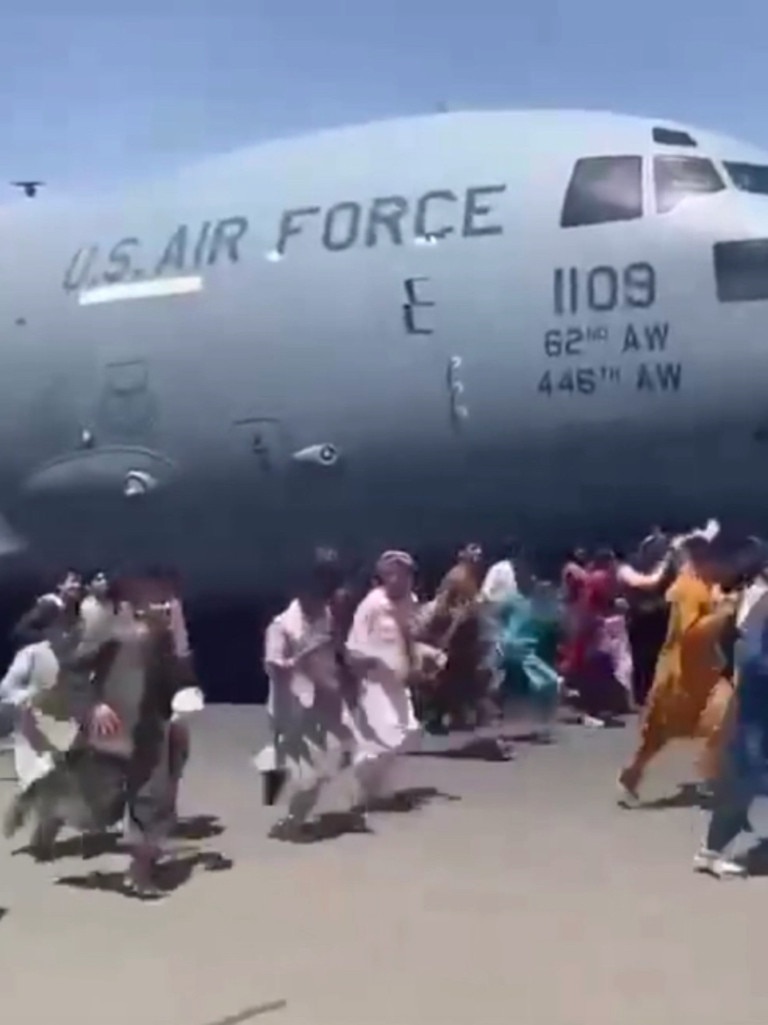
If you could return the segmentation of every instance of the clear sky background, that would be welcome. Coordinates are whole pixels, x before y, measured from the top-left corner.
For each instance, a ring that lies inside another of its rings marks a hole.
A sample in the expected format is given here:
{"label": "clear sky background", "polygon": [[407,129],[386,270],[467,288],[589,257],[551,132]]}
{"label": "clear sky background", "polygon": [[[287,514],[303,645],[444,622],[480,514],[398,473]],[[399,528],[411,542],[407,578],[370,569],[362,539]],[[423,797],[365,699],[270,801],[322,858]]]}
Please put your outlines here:
{"label": "clear sky background", "polygon": [[151,0],[34,0],[18,5],[26,14],[0,14],[0,178],[39,177],[66,191],[152,173],[207,153],[235,148],[261,139],[340,124],[432,111],[442,102],[459,108],[549,106],[589,107],[666,116],[729,132],[768,147],[768,0],[454,0]]}

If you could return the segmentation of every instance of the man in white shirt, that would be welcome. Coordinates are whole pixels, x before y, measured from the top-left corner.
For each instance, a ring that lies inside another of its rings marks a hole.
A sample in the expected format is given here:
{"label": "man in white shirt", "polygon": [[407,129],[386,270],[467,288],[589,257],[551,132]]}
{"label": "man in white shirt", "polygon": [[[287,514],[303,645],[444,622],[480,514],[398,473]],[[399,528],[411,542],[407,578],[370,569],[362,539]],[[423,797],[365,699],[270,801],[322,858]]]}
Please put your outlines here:
{"label": "man in white shirt", "polygon": [[342,767],[349,757],[353,734],[352,718],[343,697],[332,618],[328,603],[336,584],[321,561],[314,566],[300,588],[297,596],[269,625],[265,638],[264,664],[270,683],[268,708],[273,725],[276,766],[287,771],[294,791],[289,803],[287,816],[274,827],[271,836],[296,842],[308,838],[307,826],[324,786]]}

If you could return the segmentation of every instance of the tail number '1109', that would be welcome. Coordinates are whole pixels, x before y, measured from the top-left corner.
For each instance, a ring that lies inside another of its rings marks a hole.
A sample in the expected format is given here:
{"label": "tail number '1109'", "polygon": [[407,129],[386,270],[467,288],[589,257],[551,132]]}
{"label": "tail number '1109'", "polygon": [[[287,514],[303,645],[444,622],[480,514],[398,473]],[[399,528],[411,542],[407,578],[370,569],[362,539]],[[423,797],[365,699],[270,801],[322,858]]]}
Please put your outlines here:
{"label": "tail number '1109'", "polygon": [[648,262],[636,262],[619,269],[606,265],[596,266],[586,271],[576,267],[556,268],[553,275],[553,308],[556,315],[572,315],[584,312],[609,312],[617,308],[644,309],[651,307],[656,301],[657,290],[655,269]]}

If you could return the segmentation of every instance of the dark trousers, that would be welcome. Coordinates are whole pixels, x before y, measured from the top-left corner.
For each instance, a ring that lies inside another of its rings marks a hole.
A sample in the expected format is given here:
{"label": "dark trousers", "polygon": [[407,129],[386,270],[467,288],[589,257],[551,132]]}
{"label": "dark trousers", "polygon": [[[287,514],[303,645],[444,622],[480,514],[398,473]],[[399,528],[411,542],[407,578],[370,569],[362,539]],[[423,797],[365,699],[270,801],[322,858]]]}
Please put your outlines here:
{"label": "dark trousers", "polygon": [[[720,853],[742,832],[750,831],[749,810],[756,796],[764,790],[766,752],[766,722],[757,719],[751,722],[738,721],[731,727],[734,731],[723,759],[722,773],[716,785],[713,800],[713,809],[707,833],[706,843],[707,849]],[[745,696],[749,699],[750,681],[745,679],[743,686]],[[762,679],[761,684],[768,687],[768,680]]]}
{"label": "dark trousers", "polygon": [[721,854],[740,834],[751,829],[748,817],[750,802],[737,802],[730,806],[725,805],[713,811],[706,837],[706,849]]}
{"label": "dark trousers", "polygon": [[129,823],[133,834],[138,834],[148,843],[158,843],[167,837],[172,828],[175,810],[170,760],[170,747],[167,722],[155,716],[146,716],[134,729],[134,749],[128,766],[126,799]]}
{"label": "dark trousers", "polygon": [[643,706],[652,685],[659,653],[665,639],[668,622],[668,611],[663,608],[657,610],[642,612],[634,612],[630,615],[628,623],[628,632],[633,662],[633,696],[637,707]]}
{"label": "dark trousers", "polygon": [[713,807],[705,843],[707,849],[720,854],[743,832],[750,831],[749,812],[754,796],[754,790],[745,782],[726,776],[717,785],[714,796]]}

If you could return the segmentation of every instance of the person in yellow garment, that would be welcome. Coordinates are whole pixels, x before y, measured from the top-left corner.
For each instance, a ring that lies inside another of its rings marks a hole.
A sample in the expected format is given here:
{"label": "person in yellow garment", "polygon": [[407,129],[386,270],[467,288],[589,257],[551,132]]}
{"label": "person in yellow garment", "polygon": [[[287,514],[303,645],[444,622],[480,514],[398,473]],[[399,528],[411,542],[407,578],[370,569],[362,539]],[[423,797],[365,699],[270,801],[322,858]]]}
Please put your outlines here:
{"label": "person in yellow garment", "polygon": [[678,575],[666,594],[670,609],[669,624],[665,641],[658,658],[654,680],[644,711],[639,745],[632,760],[619,775],[620,802],[626,805],[637,804],[639,787],[648,764],[671,740],[701,737],[705,742],[700,767],[702,777],[709,784],[716,776],[723,721],[732,692],[732,684],[723,677],[723,664],[718,644],[722,631],[735,612],[736,597],[722,597],[717,587],[718,561],[712,543],[699,535],[684,540],[680,550],[682,558]]}

